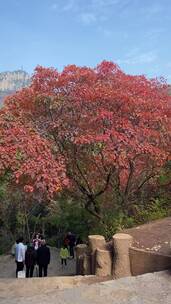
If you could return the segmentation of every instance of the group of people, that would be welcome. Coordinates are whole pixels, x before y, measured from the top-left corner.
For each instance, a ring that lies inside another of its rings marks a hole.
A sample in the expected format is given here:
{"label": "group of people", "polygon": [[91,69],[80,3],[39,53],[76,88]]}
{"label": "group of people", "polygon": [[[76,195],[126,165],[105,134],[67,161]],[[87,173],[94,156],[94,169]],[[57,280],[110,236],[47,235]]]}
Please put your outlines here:
{"label": "group of people", "polygon": [[[15,258],[16,266],[16,277],[18,277],[18,272],[24,270],[24,265],[26,268],[25,274],[26,278],[33,277],[34,271],[36,268],[36,276],[42,277],[42,276],[46,277],[47,275],[48,266],[50,262],[50,250],[46,243],[44,237],[37,233],[33,238],[31,243],[24,245],[22,236],[18,239],[12,249],[12,254]],[[82,242],[80,238],[76,239],[75,234],[68,232],[63,241],[62,246],[60,249],[60,253],[61,263],[62,267],[67,264],[67,258],[74,258],[74,246]]]}
{"label": "group of people", "polygon": [[15,245],[13,249],[13,255],[15,256],[16,266],[16,277],[18,277],[18,272],[24,270],[24,266],[26,266],[26,277],[33,277],[34,269],[36,265],[36,270],[38,270],[38,274],[40,278],[42,275],[47,276],[48,264],[49,266],[50,260],[50,251],[49,247],[46,246],[46,242],[44,238],[37,234],[30,244],[28,244],[24,245],[22,236],[17,240]]}

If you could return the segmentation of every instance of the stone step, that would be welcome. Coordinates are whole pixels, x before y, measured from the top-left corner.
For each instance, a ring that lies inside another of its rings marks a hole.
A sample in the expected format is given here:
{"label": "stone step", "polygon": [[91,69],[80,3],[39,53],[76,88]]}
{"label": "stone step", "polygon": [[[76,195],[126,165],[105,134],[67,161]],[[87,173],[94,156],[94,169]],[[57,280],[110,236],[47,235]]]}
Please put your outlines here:
{"label": "stone step", "polygon": [[39,293],[41,291],[40,290],[44,292],[50,292],[56,290],[63,290],[63,289],[76,287],[83,285],[89,285],[104,281],[111,280],[111,277],[98,277],[94,275],[90,275],[88,276],[64,276],[40,278],[33,278],[11,279],[0,279],[0,296],[5,296],[8,292],[8,296],[12,296],[10,297],[16,296],[20,297],[24,296],[28,294],[34,295]]}
{"label": "stone step", "polygon": [[[150,304],[171,304],[171,276],[169,272],[159,272],[157,273],[152,273],[134,277],[130,277],[93,284],[88,285],[84,284],[76,285],[80,278],[62,278],[32,279],[9,280],[11,281],[4,280],[4,290],[2,290],[2,286],[0,281],[1,290],[0,288],[0,303],[3,304],[74,304]],[[60,279],[65,283],[73,287],[71,288],[58,289],[59,285],[57,283]],[[88,282],[86,276],[83,280]],[[28,290],[26,287],[27,283],[29,286]],[[25,293],[22,291],[25,287]],[[56,285],[53,283],[56,281]]]}

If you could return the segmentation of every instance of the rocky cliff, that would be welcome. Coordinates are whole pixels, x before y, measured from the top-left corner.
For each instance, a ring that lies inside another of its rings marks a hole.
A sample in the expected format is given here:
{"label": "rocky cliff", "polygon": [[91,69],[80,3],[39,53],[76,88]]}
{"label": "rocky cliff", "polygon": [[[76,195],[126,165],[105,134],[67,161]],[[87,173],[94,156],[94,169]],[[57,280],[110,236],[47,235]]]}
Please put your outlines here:
{"label": "rocky cliff", "polygon": [[8,95],[15,91],[28,85],[29,85],[30,81],[30,77],[29,74],[22,70],[16,70],[18,71],[8,72],[9,71],[0,73],[0,104],[4,103],[3,102],[3,98]]}

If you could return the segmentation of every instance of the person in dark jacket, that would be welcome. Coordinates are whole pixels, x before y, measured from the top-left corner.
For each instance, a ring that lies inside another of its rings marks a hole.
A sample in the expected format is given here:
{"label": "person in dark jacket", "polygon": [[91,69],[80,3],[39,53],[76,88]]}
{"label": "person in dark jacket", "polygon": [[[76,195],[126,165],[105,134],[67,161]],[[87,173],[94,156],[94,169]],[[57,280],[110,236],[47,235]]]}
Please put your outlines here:
{"label": "person in dark jacket", "polygon": [[73,233],[69,232],[68,231],[67,238],[69,241],[69,247],[70,255],[73,259],[74,257],[74,248],[76,241],[75,235]]}
{"label": "person in dark jacket", "polygon": [[26,273],[26,278],[33,277],[34,267],[36,263],[36,252],[33,246],[28,245],[25,256]]}
{"label": "person in dark jacket", "polygon": [[46,246],[46,242],[43,238],[42,242],[41,247],[38,248],[37,253],[37,263],[39,267],[39,277],[42,277],[42,270],[44,273],[44,277],[48,276],[47,275],[48,264],[50,263],[50,249]]}

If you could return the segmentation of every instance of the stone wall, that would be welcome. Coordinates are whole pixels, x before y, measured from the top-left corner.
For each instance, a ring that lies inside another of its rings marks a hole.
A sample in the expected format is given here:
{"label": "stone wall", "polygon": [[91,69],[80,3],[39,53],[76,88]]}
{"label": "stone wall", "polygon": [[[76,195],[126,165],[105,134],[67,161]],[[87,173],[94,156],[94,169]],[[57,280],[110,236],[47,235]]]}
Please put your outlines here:
{"label": "stone wall", "polygon": [[88,245],[81,244],[76,247],[76,274],[81,275],[94,275],[104,277],[111,276],[115,278],[118,278],[131,275],[129,255],[129,248],[132,243],[132,237],[127,234],[115,234],[111,242],[106,242],[103,236],[97,235],[92,235],[88,237]]}
{"label": "stone wall", "polygon": [[148,252],[144,250],[132,247],[129,249],[130,259],[131,271],[132,275],[138,275],[146,273],[155,272],[168,269],[171,268],[171,256],[166,255],[162,255],[158,253],[150,252]]}
{"label": "stone wall", "polygon": [[92,235],[88,237],[88,245],[81,244],[76,247],[76,275],[95,275],[101,277],[112,277],[116,279],[129,276],[133,276],[151,272],[154,272],[164,270],[171,268],[171,256],[164,255],[158,254],[160,253],[151,252],[136,248],[132,247],[133,242],[133,238],[129,234],[117,233],[113,237],[111,242],[105,242],[104,236],[96,235]]}

